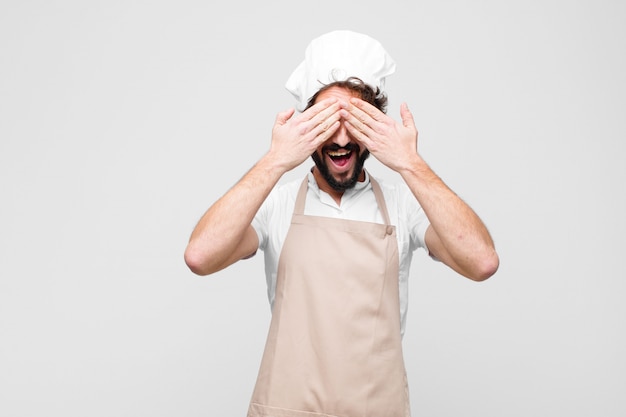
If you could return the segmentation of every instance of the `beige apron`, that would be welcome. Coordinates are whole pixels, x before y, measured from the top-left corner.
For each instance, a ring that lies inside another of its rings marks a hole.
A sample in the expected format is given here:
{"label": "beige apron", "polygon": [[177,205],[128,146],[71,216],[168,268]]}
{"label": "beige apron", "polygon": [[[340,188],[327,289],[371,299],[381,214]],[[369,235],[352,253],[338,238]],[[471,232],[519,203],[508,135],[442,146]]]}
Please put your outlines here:
{"label": "beige apron", "polygon": [[391,225],[381,189],[375,179],[370,180],[385,224],[303,215],[308,182],[306,177],[299,189],[291,224],[279,258],[276,292],[268,338],[247,417],[406,417],[410,415],[407,383],[401,346],[398,280],[398,254],[395,227]]}

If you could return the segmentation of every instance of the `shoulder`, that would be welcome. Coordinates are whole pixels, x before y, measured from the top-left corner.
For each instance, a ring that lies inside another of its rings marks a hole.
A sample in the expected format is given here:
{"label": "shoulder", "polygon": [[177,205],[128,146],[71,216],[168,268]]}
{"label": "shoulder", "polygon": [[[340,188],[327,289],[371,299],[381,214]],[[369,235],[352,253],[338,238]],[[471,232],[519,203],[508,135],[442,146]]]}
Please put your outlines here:
{"label": "shoulder", "polygon": [[276,185],[265,200],[257,212],[252,222],[252,226],[256,231],[259,238],[259,247],[265,251],[268,244],[272,245],[271,236],[275,235],[277,230],[282,231],[288,228],[290,219],[294,209],[298,188],[302,180],[296,181],[295,180]]}
{"label": "shoulder", "polygon": [[390,212],[396,215],[400,223],[404,222],[409,224],[422,223],[425,216],[422,208],[418,201],[415,197],[406,183],[402,179],[392,180],[381,179],[375,178],[379,184],[383,193],[384,198]]}
{"label": "shoulder", "polygon": [[390,180],[373,177],[378,183],[388,204],[403,205],[409,202],[413,202],[418,205],[417,200],[413,196],[408,186],[401,180]]}
{"label": "shoulder", "polygon": [[283,183],[277,184],[272,190],[260,208],[259,213],[262,213],[266,216],[276,215],[281,216],[285,212],[293,209],[298,190],[302,180],[293,180]]}
{"label": "shoulder", "polygon": [[291,200],[295,201],[296,196],[300,186],[302,182],[302,179],[297,179],[295,180],[291,180],[287,182],[276,185],[269,194],[268,199],[273,199],[279,201],[287,201]]}
{"label": "shoulder", "polygon": [[419,247],[426,248],[425,241],[425,235],[430,223],[424,211],[406,183],[403,180],[393,181],[378,180],[391,216],[396,216],[397,222],[399,229],[399,239],[406,244],[405,249],[411,251]]}

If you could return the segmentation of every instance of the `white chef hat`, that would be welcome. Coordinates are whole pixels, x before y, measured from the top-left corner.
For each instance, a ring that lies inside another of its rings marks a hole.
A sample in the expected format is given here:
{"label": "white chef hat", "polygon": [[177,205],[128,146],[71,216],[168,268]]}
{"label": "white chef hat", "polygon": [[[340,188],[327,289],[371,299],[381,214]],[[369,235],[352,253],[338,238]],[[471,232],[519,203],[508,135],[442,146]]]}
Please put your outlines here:
{"label": "white chef hat", "polygon": [[385,78],[395,72],[396,64],[378,41],[366,35],[346,30],[337,30],[325,34],[311,41],[305,50],[305,60],[296,68],[287,81],[285,87],[296,98],[298,109],[302,111],[306,106],[310,98],[322,87],[336,81],[344,81],[350,77],[357,77],[370,86],[384,91]]}

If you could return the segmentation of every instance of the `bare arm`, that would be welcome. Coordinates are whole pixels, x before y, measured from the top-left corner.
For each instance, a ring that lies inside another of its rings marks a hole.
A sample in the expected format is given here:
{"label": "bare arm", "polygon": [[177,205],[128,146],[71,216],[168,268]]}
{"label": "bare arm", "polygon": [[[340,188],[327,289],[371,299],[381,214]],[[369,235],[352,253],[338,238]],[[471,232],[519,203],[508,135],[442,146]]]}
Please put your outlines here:
{"label": "bare arm", "polygon": [[297,166],[310,156],[316,148],[336,131],[339,126],[339,105],[336,99],[323,100],[300,115],[293,117],[294,113],[293,109],[278,114],[272,133],[272,142],[269,152],[202,216],[192,233],[184,255],[186,263],[193,272],[199,275],[207,275],[218,271],[243,258],[253,255],[258,248],[258,238],[250,223],[261,205],[283,174]]}
{"label": "bare arm", "polygon": [[218,271],[239,260],[255,253],[258,247],[258,240],[255,232],[251,225],[252,220],[258,209],[280,177],[279,171],[274,168],[271,160],[264,158],[257,163],[248,173],[204,214],[193,231],[185,252],[185,260],[190,269],[196,274],[205,275]]}
{"label": "bare arm", "polygon": [[372,154],[384,164],[400,174],[424,210],[431,223],[426,233],[426,243],[431,254],[464,276],[477,281],[484,280],[495,273],[500,262],[491,237],[484,224],[472,209],[449,188],[430,168],[417,152],[417,131],[411,114],[405,103],[401,105],[402,124],[399,124],[373,106],[361,100],[353,99],[349,109],[342,111],[342,115],[351,134],[368,148]]}
{"label": "bare arm", "polygon": [[400,172],[403,178],[420,203],[431,223],[426,233],[426,244],[433,255],[459,273],[473,280],[480,281],[488,278],[496,272],[499,264],[499,260],[491,237],[484,224],[472,209],[450,189],[444,183],[426,164],[421,158],[417,158],[413,164]]}

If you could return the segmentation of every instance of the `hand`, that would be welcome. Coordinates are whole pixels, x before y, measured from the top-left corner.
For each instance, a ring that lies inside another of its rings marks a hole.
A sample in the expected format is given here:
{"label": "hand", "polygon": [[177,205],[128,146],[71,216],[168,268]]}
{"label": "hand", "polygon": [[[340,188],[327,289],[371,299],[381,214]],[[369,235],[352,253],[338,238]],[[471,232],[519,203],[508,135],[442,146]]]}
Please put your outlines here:
{"label": "hand", "polygon": [[314,153],[316,149],[333,135],[340,125],[339,121],[341,117],[339,111],[341,105],[337,99],[331,98],[319,102],[301,114],[294,117],[294,108],[278,114],[272,131],[272,143],[268,156],[274,158],[278,165],[284,168],[286,172],[298,166]]}
{"label": "hand", "polygon": [[411,166],[417,154],[417,140],[418,134],[413,117],[405,102],[401,104],[400,111],[402,121],[401,125],[372,105],[357,98],[352,98],[350,102],[350,106],[340,112],[346,127],[352,136],[366,147],[381,163],[398,172]]}

